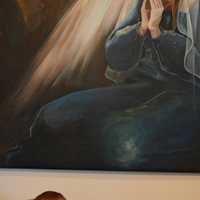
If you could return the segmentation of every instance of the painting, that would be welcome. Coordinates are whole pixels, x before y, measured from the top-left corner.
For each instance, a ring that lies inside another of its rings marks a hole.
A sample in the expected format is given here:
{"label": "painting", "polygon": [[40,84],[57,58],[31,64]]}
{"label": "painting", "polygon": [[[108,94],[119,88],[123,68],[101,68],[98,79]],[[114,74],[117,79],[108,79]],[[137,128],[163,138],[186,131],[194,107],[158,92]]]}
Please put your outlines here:
{"label": "painting", "polygon": [[199,0],[50,0],[8,0],[0,2],[0,135],[0,168],[52,169],[124,171],[200,172],[200,166],[200,29],[200,5]]}

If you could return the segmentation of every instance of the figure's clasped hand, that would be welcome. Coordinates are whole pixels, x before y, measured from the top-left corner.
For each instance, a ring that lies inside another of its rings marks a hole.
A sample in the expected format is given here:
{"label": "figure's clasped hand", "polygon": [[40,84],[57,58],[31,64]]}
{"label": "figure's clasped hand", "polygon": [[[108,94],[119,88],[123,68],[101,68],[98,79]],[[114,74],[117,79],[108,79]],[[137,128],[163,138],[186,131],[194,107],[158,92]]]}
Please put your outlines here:
{"label": "figure's clasped hand", "polygon": [[[162,17],[164,9],[164,7],[162,1],[163,0],[144,0],[141,9],[141,25],[139,31],[140,35],[144,35],[147,31],[148,30],[150,31],[152,38],[156,38],[160,36],[160,24]],[[149,6],[147,6],[147,3],[149,3]]]}
{"label": "figure's clasped hand", "polygon": [[139,31],[141,35],[143,35],[147,32],[148,28],[149,19],[150,15],[150,8],[146,8],[146,4],[147,0],[144,0],[141,8],[141,24],[140,29]]}
{"label": "figure's clasped hand", "polygon": [[150,17],[148,25],[148,28],[151,34],[152,38],[157,38],[159,37],[161,32],[160,31],[160,22],[161,22],[164,9],[164,7],[162,1],[163,0],[150,0],[151,10]]}

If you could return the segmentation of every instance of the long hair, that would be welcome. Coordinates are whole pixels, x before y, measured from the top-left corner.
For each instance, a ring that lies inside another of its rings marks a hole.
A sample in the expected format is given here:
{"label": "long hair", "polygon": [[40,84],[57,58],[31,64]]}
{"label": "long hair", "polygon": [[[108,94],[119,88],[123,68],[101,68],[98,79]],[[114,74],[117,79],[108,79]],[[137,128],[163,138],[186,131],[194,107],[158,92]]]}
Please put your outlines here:
{"label": "long hair", "polygon": [[177,17],[179,2],[179,0],[172,0],[172,4],[171,7],[172,11],[172,15],[173,19],[172,24],[173,29],[176,29],[177,25]]}
{"label": "long hair", "polygon": [[172,29],[175,30],[177,26],[177,17],[179,2],[179,0],[162,0],[163,2],[164,8],[170,10],[171,10],[172,14]]}
{"label": "long hair", "polygon": [[[177,25],[177,15],[179,3],[180,0],[162,0],[163,5],[165,9],[170,10],[172,13],[172,29],[175,30]],[[150,8],[150,3],[151,2],[147,1],[148,2],[147,7],[148,8]]]}

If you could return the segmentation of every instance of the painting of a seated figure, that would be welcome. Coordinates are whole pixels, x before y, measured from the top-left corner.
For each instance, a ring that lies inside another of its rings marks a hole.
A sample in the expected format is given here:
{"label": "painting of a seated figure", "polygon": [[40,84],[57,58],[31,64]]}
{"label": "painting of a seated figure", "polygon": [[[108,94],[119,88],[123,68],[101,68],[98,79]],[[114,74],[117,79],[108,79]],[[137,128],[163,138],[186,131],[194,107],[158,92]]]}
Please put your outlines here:
{"label": "painting of a seated figure", "polygon": [[0,62],[1,70],[0,79],[1,83],[0,92],[0,168],[28,168],[119,171],[153,171],[176,172],[200,172],[200,166],[200,30],[200,5],[199,0],[61,0],[57,2],[50,0],[19,0],[11,1],[1,2],[0,33]]}

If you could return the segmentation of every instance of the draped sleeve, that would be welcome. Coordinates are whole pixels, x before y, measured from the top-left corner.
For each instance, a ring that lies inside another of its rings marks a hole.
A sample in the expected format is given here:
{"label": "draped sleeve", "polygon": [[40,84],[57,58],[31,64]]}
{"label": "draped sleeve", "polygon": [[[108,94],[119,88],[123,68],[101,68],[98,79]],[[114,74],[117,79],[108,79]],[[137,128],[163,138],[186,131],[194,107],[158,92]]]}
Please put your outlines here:
{"label": "draped sleeve", "polygon": [[169,73],[173,74],[180,75],[186,74],[186,70],[184,68],[184,61],[186,45],[186,37],[179,33],[180,32],[172,31],[162,31],[160,37],[157,39],[155,39],[153,40],[160,58],[161,62],[161,68],[162,68]]}
{"label": "draped sleeve", "polygon": [[142,37],[138,34],[138,30],[140,26],[140,9],[142,4],[142,0],[136,0],[134,8],[131,11],[123,23],[121,24],[111,33],[106,42],[105,50],[105,54],[108,65],[107,69],[105,74],[107,78],[117,83],[122,82],[127,79],[130,75],[130,71],[134,70],[141,56],[144,37]]}
{"label": "draped sleeve", "polygon": [[130,26],[128,26],[122,29],[117,31],[108,41],[106,45],[106,57],[108,65],[106,72],[106,77],[111,80],[115,82],[122,82],[127,79],[131,75],[131,71],[132,71],[136,68],[142,54],[142,49],[143,45],[144,37],[139,36],[138,31],[140,25],[138,22],[138,24]]}

